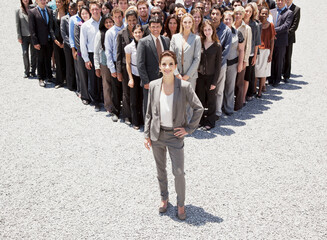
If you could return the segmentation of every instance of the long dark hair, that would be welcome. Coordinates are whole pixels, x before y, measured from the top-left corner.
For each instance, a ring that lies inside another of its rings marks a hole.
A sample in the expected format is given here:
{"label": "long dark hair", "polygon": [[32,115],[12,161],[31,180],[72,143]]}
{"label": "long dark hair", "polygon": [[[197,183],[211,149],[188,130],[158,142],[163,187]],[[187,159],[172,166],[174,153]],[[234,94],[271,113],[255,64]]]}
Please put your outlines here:
{"label": "long dark hair", "polygon": [[[25,4],[24,6],[23,0],[20,0],[21,6],[25,14],[26,13],[27,15],[27,10],[29,9],[26,9]],[[29,5],[33,4],[32,0],[29,0]]]}
{"label": "long dark hair", "polygon": [[177,23],[177,26],[176,33],[178,33],[180,29],[180,21],[177,16],[176,14],[172,14],[168,16],[166,20],[164,28],[166,33],[167,33],[167,38],[168,36],[170,40],[172,38],[172,34],[169,28],[169,23],[171,19],[175,19]]}
{"label": "long dark hair", "polygon": [[84,21],[81,16],[81,12],[84,10],[86,10],[89,14],[91,18],[91,13],[89,9],[90,8],[86,6],[82,6],[78,14],[81,19],[82,24]]}
{"label": "long dark hair", "polygon": [[[132,32],[133,34],[135,30],[138,29],[140,29],[144,34],[144,30],[142,26],[143,25],[137,24],[133,27]],[[138,42],[134,37],[135,47],[136,48],[137,48]]]}
{"label": "long dark hair", "polygon": [[109,19],[113,22],[114,22],[110,14],[108,13],[104,15],[101,19],[99,26],[99,30],[101,33],[101,44],[103,49],[105,50],[104,42],[105,38],[105,34],[108,29],[105,26],[105,22],[108,18]]}

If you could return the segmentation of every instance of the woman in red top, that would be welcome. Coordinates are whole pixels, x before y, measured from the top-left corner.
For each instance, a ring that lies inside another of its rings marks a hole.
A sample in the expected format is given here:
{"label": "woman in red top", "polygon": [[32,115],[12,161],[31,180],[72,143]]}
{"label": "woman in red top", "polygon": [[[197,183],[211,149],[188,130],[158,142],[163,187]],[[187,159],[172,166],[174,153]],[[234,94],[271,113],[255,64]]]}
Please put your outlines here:
{"label": "woman in red top", "polygon": [[261,43],[259,47],[260,51],[260,55],[258,55],[257,62],[255,66],[255,75],[257,79],[260,79],[259,90],[257,95],[258,99],[262,97],[262,89],[264,88],[266,80],[266,77],[270,76],[271,68],[271,63],[274,46],[274,39],[276,34],[273,23],[268,22],[267,19],[269,16],[269,8],[264,6],[259,10],[259,18],[262,24]]}

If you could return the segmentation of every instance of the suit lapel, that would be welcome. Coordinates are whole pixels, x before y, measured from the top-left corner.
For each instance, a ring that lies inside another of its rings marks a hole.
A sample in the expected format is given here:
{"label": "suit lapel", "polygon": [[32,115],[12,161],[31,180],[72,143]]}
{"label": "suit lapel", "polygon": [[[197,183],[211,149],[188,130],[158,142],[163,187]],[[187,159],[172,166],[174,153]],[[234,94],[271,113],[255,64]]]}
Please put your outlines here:
{"label": "suit lapel", "polygon": [[177,109],[178,97],[180,96],[181,80],[175,77],[174,84],[174,88],[173,105],[173,125],[174,123],[174,117],[175,117],[177,113]]}
{"label": "suit lapel", "polygon": [[164,40],[163,36],[160,35],[161,41],[163,45],[164,48],[163,51],[168,50],[169,50],[169,48],[166,43],[165,38]]}
{"label": "suit lapel", "polygon": [[188,43],[185,45],[184,52],[192,45],[192,44],[195,38],[195,35],[192,33],[191,33],[188,38],[186,43]]}
{"label": "suit lapel", "polygon": [[157,111],[159,116],[160,116],[160,97],[161,91],[162,79],[161,77],[160,81],[158,81],[154,89],[154,91],[153,96],[155,97],[154,101],[155,99],[155,107]]}

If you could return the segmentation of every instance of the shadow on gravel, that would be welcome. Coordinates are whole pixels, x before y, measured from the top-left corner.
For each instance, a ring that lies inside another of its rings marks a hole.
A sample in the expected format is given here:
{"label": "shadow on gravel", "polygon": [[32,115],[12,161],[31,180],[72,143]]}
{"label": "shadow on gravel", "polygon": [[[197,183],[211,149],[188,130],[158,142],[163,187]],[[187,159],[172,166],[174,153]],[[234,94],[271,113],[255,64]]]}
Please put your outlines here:
{"label": "shadow on gravel", "polygon": [[295,74],[291,74],[292,79],[293,78],[297,78],[302,77],[304,76],[300,74],[300,75]]}
{"label": "shadow on gravel", "polygon": [[186,205],[185,207],[187,215],[186,221],[182,221],[178,219],[176,215],[177,213],[177,207],[172,206],[172,204],[168,203],[169,204],[168,211],[163,214],[159,214],[162,216],[167,216],[171,218],[172,220],[180,222],[184,222],[190,225],[197,226],[202,226],[209,222],[212,223],[219,223],[223,222],[223,219],[219,217],[213,215],[205,211],[202,207],[198,207],[193,205]]}

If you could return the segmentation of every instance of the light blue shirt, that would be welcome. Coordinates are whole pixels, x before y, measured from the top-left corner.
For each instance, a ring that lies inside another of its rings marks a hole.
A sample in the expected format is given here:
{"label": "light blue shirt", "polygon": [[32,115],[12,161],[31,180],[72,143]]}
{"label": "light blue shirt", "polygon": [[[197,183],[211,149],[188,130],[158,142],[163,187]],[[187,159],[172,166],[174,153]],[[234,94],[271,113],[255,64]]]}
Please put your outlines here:
{"label": "light blue shirt", "polygon": [[81,19],[78,14],[75,15],[70,17],[69,22],[69,39],[70,47],[73,48],[77,48],[75,47],[74,32],[74,28],[75,24],[81,21]]}
{"label": "light blue shirt", "polygon": [[115,73],[116,71],[115,63],[117,60],[117,46],[116,42],[117,40],[117,36],[118,32],[124,28],[124,24],[123,23],[121,27],[119,27],[115,25],[106,32],[105,37],[105,43],[104,41],[105,48],[105,52],[107,59],[107,65],[111,73]]}
{"label": "light blue shirt", "polygon": [[39,10],[41,14],[42,18],[44,18],[43,14],[43,10],[46,10],[44,11],[45,13],[47,25],[49,22],[49,17],[46,7],[43,9],[38,6],[37,7]]}
{"label": "light blue shirt", "polygon": [[94,40],[96,35],[99,30],[99,25],[101,20],[101,16],[98,22],[91,18],[89,20],[82,24],[81,28],[80,39],[80,44],[81,54],[84,61],[86,62],[90,61],[88,53],[94,53]]}

